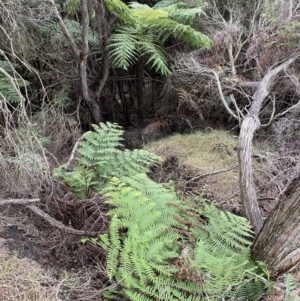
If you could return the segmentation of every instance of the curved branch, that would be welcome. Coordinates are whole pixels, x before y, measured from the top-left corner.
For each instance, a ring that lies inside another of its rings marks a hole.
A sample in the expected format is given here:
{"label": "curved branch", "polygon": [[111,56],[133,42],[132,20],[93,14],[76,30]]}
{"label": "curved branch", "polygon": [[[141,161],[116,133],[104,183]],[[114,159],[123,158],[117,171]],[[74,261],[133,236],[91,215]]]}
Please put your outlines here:
{"label": "curved branch", "polygon": [[99,232],[95,232],[95,231],[91,232],[87,231],[79,230],[69,227],[58,221],[42,210],[40,209],[35,205],[32,203],[36,203],[40,202],[40,199],[36,198],[38,199],[8,199],[0,200],[0,206],[9,205],[26,205],[26,207],[42,218],[44,220],[50,224],[50,225],[63,231],[69,234],[78,235],[82,235],[95,236],[99,235]]}
{"label": "curved branch", "polygon": [[54,1],[55,0],[49,0],[49,2],[51,5],[53,9],[55,15],[61,28],[63,33],[72,49],[78,61],[80,58],[80,51],[77,46],[71,34],[65,24],[61,17],[59,12]]}
{"label": "curved branch", "polygon": [[240,182],[241,198],[245,214],[252,225],[256,234],[258,234],[263,225],[263,218],[258,204],[253,176],[252,157],[252,142],[255,131],[260,128],[260,121],[258,117],[263,101],[269,94],[269,90],[279,72],[280,72],[286,68],[296,60],[300,55],[300,53],[291,57],[267,73],[261,81],[253,97],[253,101],[249,109],[249,113],[243,120],[240,132],[238,148],[240,171]]}
{"label": "curved branch", "polygon": [[91,232],[87,231],[79,230],[66,226],[62,223],[58,221],[42,210],[35,205],[27,205],[26,207],[42,218],[52,226],[57,228],[69,234],[78,235],[83,235],[94,236],[99,235],[99,232],[94,232],[96,231]]}
{"label": "curved branch", "polygon": [[217,72],[213,70],[209,70],[214,76],[216,80],[219,94],[220,98],[222,102],[222,103],[229,114],[234,118],[238,120],[240,120],[240,119],[229,107],[224,97],[222,90],[221,84],[219,78],[219,76]]}

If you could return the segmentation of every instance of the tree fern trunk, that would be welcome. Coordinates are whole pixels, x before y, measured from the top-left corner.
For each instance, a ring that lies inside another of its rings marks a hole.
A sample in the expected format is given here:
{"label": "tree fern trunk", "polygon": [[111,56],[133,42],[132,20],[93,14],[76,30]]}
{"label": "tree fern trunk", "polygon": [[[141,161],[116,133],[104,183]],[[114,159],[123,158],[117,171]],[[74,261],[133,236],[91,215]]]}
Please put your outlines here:
{"label": "tree fern trunk", "polygon": [[282,196],[279,202],[267,220],[264,226],[256,239],[252,248],[252,256],[254,260],[265,262],[270,270],[272,277],[288,271],[292,268],[300,264],[300,175],[291,182],[288,188]]}
{"label": "tree fern trunk", "polygon": [[123,85],[125,84],[121,81],[119,81],[118,84],[119,94],[122,104],[122,109],[125,122],[125,126],[130,126],[130,116],[128,108],[127,100],[125,95]]}
{"label": "tree fern trunk", "polygon": [[143,107],[144,102],[143,83],[143,59],[141,58],[139,58],[137,63],[136,66],[136,81],[137,101],[137,111],[138,125],[142,124],[144,120]]}

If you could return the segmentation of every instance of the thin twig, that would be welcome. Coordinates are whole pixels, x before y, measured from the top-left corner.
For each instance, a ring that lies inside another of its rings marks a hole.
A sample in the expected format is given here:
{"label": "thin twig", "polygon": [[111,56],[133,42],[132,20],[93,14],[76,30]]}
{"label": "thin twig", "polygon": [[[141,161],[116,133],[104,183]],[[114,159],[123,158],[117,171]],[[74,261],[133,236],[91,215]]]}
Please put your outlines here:
{"label": "thin twig", "polygon": [[236,164],[231,165],[228,167],[224,169],[213,172],[203,173],[205,174],[200,174],[187,181],[186,184],[193,181],[197,180],[201,178],[203,178],[207,176],[215,175],[229,171],[237,167],[238,167],[238,163],[234,163]]}
{"label": "thin twig", "polygon": [[76,152],[77,149],[79,145],[79,142],[83,140],[85,137],[86,133],[80,137],[76,142],[73,148],[69,159],[67,163],[68,164],[70,164],[73,159],[74,159]]}
{"label": "thin twig", "polygon": [[40,202],[40,201],[39,197],[38,199],[8,199],[0,200],[0,206],[7,205],[26,205],[28,204]]}

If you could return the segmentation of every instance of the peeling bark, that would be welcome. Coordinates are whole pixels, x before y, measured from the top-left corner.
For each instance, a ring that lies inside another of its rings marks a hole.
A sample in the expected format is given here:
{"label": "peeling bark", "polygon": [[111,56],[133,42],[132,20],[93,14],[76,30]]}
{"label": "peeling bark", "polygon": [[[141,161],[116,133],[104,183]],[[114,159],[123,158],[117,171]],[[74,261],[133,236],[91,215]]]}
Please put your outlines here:
{"label": "peeling bark", "polygon": [[299,265],[300,261],[300,175],[290,183],[289,187],[282,196],[279,202],[267,220],[262,230],[259,234],[252,248],[252,256],[254,260],[261,261],[266,263],[273,277],[289,271],[294,267]]}
{"label": "peeling bark", "polygon": [[243,120],[240,132],[238,149],[240,170],[240,182],[241,198],[244,210],[246,215],[254,229],[255,233],[258,234],[263,225],[262,215],[261,214],[257,199],[255,187],[253,179],[252,156],[252,142],[255,131],[260,127],[259,115],[263,101],[269,94],[269,90],[275,79],[276,75],[286,68],[298,58],[299,54],[288,59],[275,68],[271,70],[267,73],[259,84],[257,89],[253,97],[253,101],[249,109],[248,114]]}
{"label": "peeling bark", "polygon": [[262,215],[259,207],[257,201],[255,187],[253,179],[252,158],[252,144],[254,132],[260,127],[260,122],[257,116],[248,115],[243,120],[240,132],[238,150],[239,161],[240,171],[240,188],[243,207],[245,213],[254,229],[255,233],[258,233],[261,228],[263,224]]}

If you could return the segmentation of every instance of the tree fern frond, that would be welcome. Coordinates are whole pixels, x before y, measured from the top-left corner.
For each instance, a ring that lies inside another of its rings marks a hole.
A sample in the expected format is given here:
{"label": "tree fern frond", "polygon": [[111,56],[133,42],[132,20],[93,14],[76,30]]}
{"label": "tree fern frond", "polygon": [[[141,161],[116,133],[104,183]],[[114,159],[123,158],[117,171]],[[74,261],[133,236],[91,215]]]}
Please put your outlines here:
{"label": "tree fern frond", "polygon": [[119,19],[127,24],[135,26],[136,24],[136,20],[133,15],[131,10],[130,9],[123,1],[119,0],[104,0],[105,5],[106,7],[110,12],[111,13],[119,18]]}
{"label": "tree fern frond", "polygon": [[160,1],[153,6],[154,9],[164,9],[170,6],[179,2],[181,2],[181,0],[162,0]]}
{"label": "tree fern frond", "polygon": [[163,43],[171,36],[172,36],[178,39],[186,42],[190,45],[194,47],[198,47],[211,48],[213,45],[212,41],[205,35],[193,29],[191,26],[187,25],[181,24],[173,20],[166,18],[158,18],[154,20],[147,20],[147,23],[152,30],[159,33],[158,37]]}
{"label": "tree fern frond", "polygon": [[133,10],[133,15],[137,17],[143,22],[147,22],[147,20],[153,20],[159,18],[168,18],[168,12],[164,10],[155,10],[148,6],[149,5],[144,5],[137,3],[134,2],[130,5]]}
{"label": "tree fern frond", "polygon": [[146,64],[148,64],[158,72],[163,75],[168,75],[171,73],[168,67],[167,61],[163,53],[162,53],[160,45],[159,46],[158,41],[154,35],[149,34],[146,36],[147,40],[142,40],[139,42],[142,49],[142,51],[146,57],[148,57]]}
{"label": "tree fern frond", "polygon": [[139,50],[137,47],[138,39],[138,35],[131,31],[124,29],[120,29],[115,33],[111,35],[109,39],[107,48],[109,52],[109,56],[113,63],[117,68],[122,68],[126,70],[130,66],[136,62],[138,57],[140,54]]}
{"label": "tree fern frond", "polygon": [[134,2],[130,4],[131,9],[119,0],[105,0],[106,5],[109,10],[116,15],[125,23],[125,28],[124,26],[111,36],[108,41],[109,56],[115,66],[120,68],[127,69],[130,65],[134,64],[139,56],[148,56],[147,63],[157,71],[164,75],[170,74],[165,57],[161,50],[161,45],[171,36],[186,42],[195,47],[203,47],[208,48],[212,47],[212,41],[205,35],[195,30],[190,26],[194,20],[195,16],[202,12],[201,7],[198,2],[195,7],[191,7],[183,2],[177,2],[170,6],[155,6],[152,8],[147,5]]}
{"label": "tree fern frond", "polygon": [[181,1],[162,1],[160,2],[154,6],[155,9],[160,8],[162,8],[167,11],[170,18],[180,23],[182,23],[187,25],[191,25],[195,22],[195,17],[200,15],[204,13],[203,9],[206,5],[201,1],[194,1],[194,3],[193,4]]}

